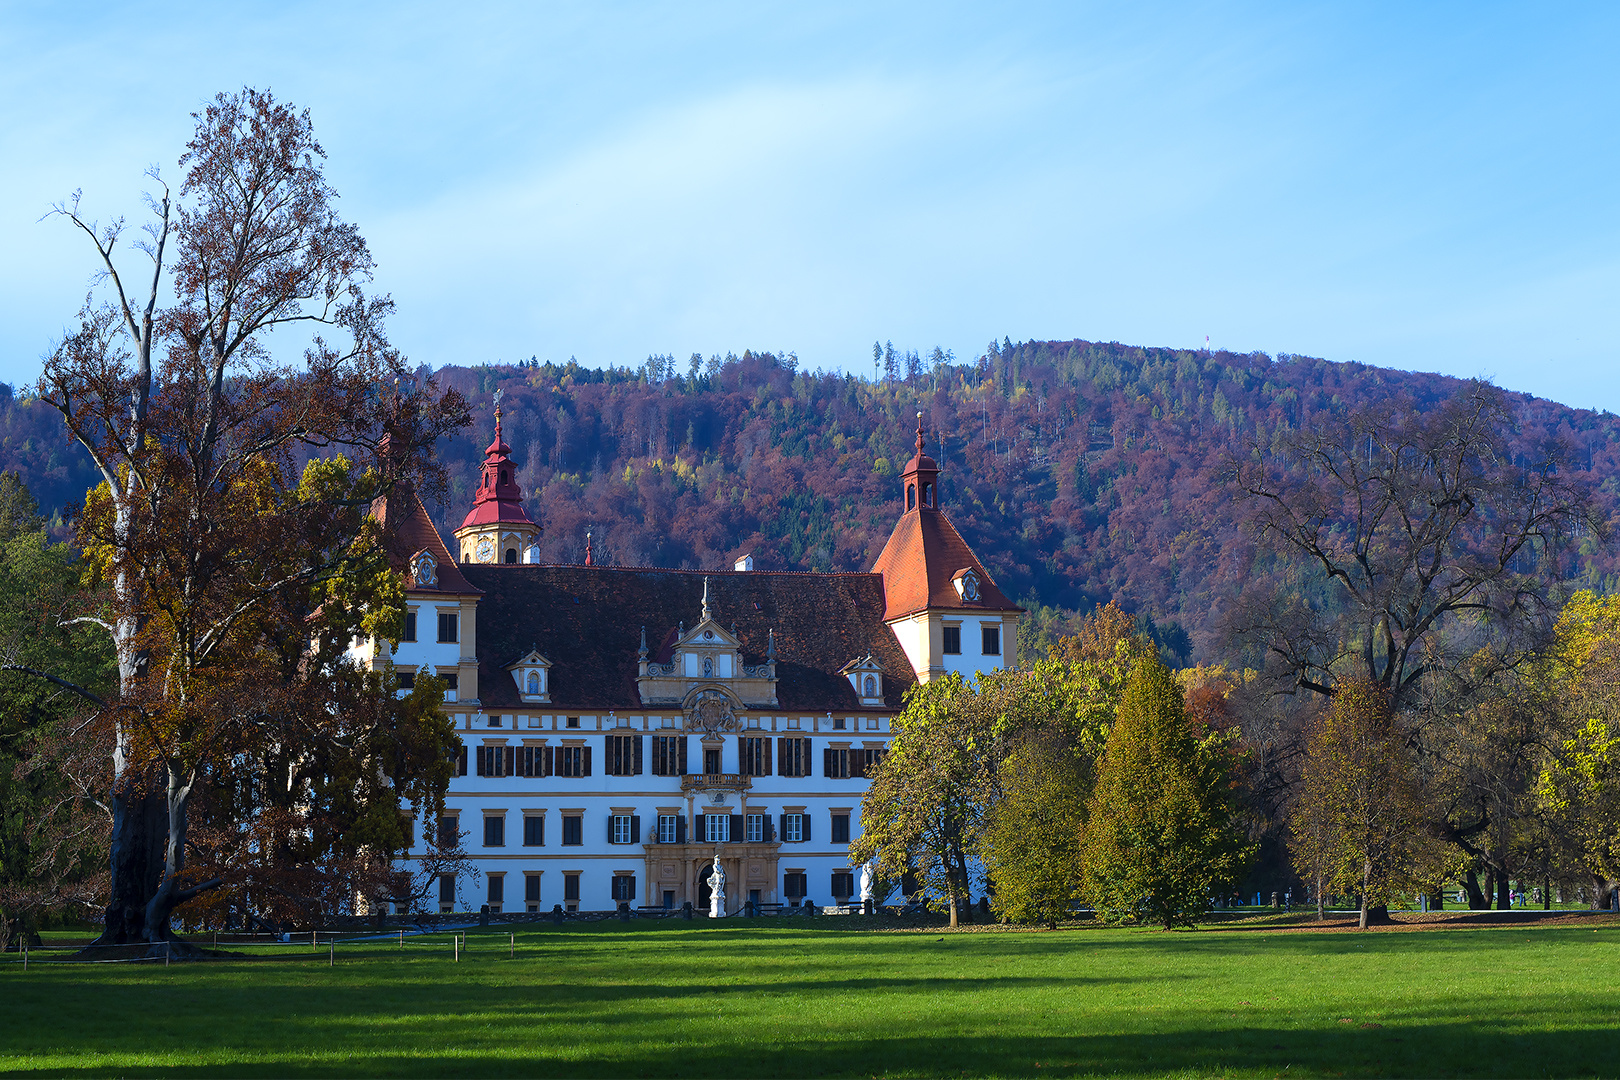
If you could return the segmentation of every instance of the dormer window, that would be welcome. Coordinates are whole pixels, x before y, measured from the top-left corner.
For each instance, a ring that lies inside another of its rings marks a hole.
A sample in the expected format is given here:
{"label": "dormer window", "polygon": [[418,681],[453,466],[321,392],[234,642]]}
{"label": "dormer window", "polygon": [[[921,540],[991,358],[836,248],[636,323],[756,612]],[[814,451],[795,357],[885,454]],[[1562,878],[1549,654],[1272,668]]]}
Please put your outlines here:
{"label": "dormer window", "polygon": [[[876,659],[869,654],[864,657],[845,666],[841,671],[849,680],[862,705],[869,706],[880,706],[884,704],[882,679],[883,675],[882,668]],[[842,725],[842,720],[838,720],[836,725]],[[842,726],[835,726],[835,730],[840,730]]]}
{"label": "dormer window", "polygon": [[877,679],[872,675],[864,675],[862,681],[862,689],[861,696],[865,698],[874,698],[878,696],[877,689]]}
{"label": "dormer window", "polygon": [[411,563],[413,584],[419,588],[431,588],[437,585],[437,559],[431,552],[424,549],[413,556]]}
{"label": "dormer window", "polygon": [[521,696],[527,702],[550,702],[549,674],[550,661],[534,649],[530,653],[508,667]]}
{"label": "dormer window", "polygon": [[981,599],[980,581],[975,572],[970,569],[960,571],[952,578],[952,583],[961,599],[966,602],[975,603]]}

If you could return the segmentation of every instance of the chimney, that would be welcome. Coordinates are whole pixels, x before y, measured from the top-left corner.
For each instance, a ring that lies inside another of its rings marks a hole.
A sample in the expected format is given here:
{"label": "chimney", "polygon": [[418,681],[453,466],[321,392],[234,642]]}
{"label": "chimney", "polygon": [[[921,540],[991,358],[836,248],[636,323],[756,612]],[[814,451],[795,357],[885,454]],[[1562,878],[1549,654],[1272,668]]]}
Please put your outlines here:
{"label": "chimney", "polygon": [[754,567],[754,562],[751,553],[747,553],[735,560],[734,567],[734,571],[752,571]]}

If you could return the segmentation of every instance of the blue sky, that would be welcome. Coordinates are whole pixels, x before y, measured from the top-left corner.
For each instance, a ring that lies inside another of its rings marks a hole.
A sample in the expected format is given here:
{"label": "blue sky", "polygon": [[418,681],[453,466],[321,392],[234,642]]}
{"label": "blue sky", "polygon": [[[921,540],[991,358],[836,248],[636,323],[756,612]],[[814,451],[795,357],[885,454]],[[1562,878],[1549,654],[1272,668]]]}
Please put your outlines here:
{"label": "blue sky", "polygon": [[77,187],[94,216],[139,215],[143,168],[155,162],[171,176],[196,108],[216,91],[251,83],[311,109],[345,216],[363,229],[398,308],[391,335],[414,361],[436,365],[527,358],[636,365],[649,354],[793,349],[808,366],[869,371],[873,339],[973,356],[991,339],[1068,338],[1290,352],[1475,376],[1580,406],[1620,409],[1614,326],[1620,278],[1615,5],[1207,4],[1128,5],[392,4],[28,4],[0,2],[0,379],[28,382],[89,286],[92,251],[46,210]]}

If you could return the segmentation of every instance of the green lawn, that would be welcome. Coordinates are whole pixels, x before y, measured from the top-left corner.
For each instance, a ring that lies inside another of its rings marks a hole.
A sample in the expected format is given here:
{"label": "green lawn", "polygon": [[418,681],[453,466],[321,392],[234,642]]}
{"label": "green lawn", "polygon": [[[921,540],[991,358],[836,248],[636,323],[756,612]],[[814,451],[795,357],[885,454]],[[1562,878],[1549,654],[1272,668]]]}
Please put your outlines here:
{"label": "green lawn", "polygon": [[1608,918],[1577,927],[1316,934],[1081,929],[1044,933],[865,933],[833,928],[824,923],[713,928],[700,921],[524,928],[515,961],[507,958],[507,930],[468,933],[469,950],[457,965],[446,936],[397,946],[340,945],[335,968],[319,960],[174,965],[31,965],[25,974],[10,953],[0,968],[0,1069],[9,1074],[775,1076],[1205,1075],[1613,1075],[1620,1071],[1620,926]]}

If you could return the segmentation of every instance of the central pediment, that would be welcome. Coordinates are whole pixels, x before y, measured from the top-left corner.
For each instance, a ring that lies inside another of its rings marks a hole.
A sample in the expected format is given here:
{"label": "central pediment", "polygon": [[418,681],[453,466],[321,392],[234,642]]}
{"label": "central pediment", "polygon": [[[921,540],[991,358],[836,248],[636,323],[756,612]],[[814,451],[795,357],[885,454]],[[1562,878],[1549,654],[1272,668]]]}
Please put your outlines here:
{"label": "central pediment", "polygon": [[768,636],[765,664],[745,665],[742,640],[712,615],[709,600],[709,582],[705,577],[701,616],[696,626],[687,631],[683,622],[676,630],[667,661],[650,660],[644,626],[638,655],[637,689],[643,703],[686,703],[704,688],[718,690],[745,706],[770,707],[777,706],[774,630]]}

